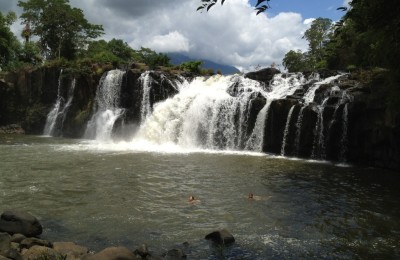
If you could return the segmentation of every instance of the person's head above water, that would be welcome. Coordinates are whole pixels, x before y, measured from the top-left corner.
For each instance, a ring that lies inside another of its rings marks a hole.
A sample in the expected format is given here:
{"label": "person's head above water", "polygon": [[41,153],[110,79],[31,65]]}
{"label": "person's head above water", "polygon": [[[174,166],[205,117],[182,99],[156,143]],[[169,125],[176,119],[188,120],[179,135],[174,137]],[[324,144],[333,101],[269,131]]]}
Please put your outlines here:
{"label": "person's head above water", "polygon": [[249,199],[253,199],[254,196],[253,193],[249,193],[248,197]]}

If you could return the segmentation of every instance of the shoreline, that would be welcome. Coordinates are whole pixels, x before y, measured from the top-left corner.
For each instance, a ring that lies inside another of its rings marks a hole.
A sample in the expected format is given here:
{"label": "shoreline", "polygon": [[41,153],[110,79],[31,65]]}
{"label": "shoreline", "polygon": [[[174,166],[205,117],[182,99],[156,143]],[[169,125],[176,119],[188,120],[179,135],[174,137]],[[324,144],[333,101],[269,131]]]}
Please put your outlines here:
{"label": "shoreline", "polygon": [[[188,242],[184,242],[179,246],[175,246],[160,254],[154,253],[150,250],[148,244],[142,244],[133,250],[124,246],[109,246],[98,251],[92,250],[85,246],[69,241],[51,241],[40,238],[43,228],[36,217],[25,211],[13,210],[9,210],[2,213],[0,219],[0,260],[6,259],[21,260],[43,259],[66,260],[103,260],[124,259],[128,260],[143,259],[151,259],[155,260],[162,259],[186,259],[191,246]],[[204,239],[209,241],[211,245],[221,250],[226,246],[230,246],[235,242],[235,238],[225,229],[220,229],[205,235]]]}

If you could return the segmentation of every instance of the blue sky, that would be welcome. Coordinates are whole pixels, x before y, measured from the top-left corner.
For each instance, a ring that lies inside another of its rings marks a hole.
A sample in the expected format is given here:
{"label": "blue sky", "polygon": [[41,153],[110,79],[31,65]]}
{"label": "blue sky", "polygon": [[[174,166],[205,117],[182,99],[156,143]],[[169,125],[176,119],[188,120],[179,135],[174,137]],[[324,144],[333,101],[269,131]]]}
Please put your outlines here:
{"label": "blue sky", "polygon": [[[282,12],[293,12],[300,13],[304,19],[321,17],[325,18],[329,18],[336,22],[338,20],[345,14],[341,11],[335,10],[339,7],[343,6],[344,0],[270,0],[269,4],[271,8],[266,12],[268,16],[274,16]],[[250,2],[253,6],[258,1],[256,0],[250,0]]]}

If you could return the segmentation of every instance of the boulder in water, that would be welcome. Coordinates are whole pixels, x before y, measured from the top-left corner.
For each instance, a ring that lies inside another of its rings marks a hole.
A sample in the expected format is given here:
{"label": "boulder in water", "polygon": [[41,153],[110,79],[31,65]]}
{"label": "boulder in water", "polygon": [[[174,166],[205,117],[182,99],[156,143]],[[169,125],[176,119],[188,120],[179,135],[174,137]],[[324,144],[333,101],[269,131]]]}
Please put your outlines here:
{"label": "boulder in water", "polygon": [[278,69],[274,68],[265,68],[257,71],[251,72],[244,74],[245,78],[249,78],[255,80],[266,83],[268,84],[270,80],[274,77],[275,74],[279,74],[280,72]]}
{"label": "boulder in water", "polygon": [[26,212],[14,210],[9,210],[11,211],[6,211],[1,215],[0,220],[0,231],[6,232],[12,235],[17,233],[22,234],[28,237],[32,237],[40,235],[42,232],[42,226],[36,218],[30,214]]}
{"label": "boulder in water", "polygon": [[207,240],[211,240],[214,244],[221,245],[229,245],[234,243],[235,242],[235,238],[233,236],[228,230],[224,229],[216,231],[215,231],[205,236],[206,241]]}

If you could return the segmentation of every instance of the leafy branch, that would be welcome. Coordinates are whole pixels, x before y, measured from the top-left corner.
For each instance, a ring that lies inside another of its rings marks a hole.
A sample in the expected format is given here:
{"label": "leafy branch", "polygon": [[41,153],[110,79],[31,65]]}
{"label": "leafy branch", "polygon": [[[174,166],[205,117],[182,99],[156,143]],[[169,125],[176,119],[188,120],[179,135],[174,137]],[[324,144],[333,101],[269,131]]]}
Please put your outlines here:
{"label": "leafy branch", "polygon": [[[257,11],[256,15],[257,15],[266,11],[266,10],[271,8],[269,4],[269,1],[271,0],[258,0],[255,6],[255,10]],[[202,4],[197,8],[197,11],[201,11],[206,10],[207,12],[219,1],[217,0],[201,0]],[[221,0],[221,5],[223,5],[225,1],[226,0]]]}

